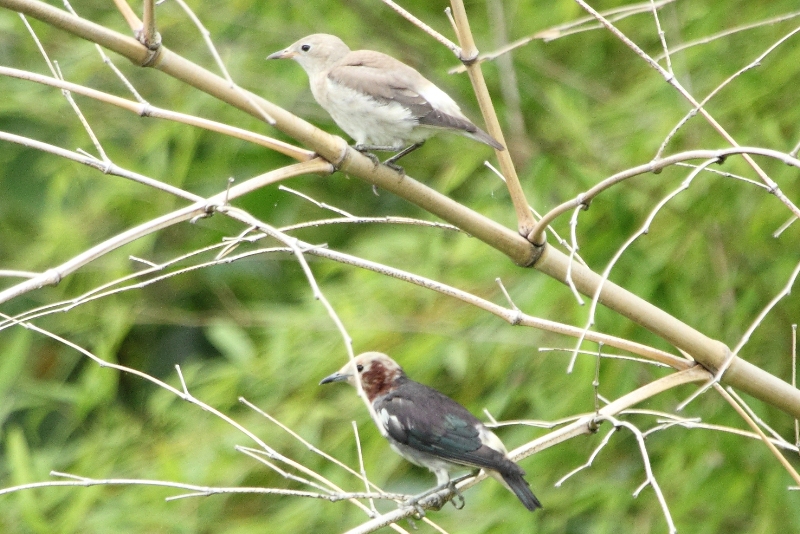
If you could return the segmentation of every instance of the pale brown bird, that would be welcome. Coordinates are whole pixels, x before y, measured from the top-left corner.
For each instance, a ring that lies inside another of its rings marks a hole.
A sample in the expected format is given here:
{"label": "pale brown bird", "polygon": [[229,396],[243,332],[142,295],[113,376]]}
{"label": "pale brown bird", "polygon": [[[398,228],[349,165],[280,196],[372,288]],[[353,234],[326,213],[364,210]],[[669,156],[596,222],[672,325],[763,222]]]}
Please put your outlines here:
{"label": "pale brown bird", "polygon": [[400,151],[385,162],[390,164],[422,145],[430,137],[442,130],[458,133],[499,150],[504,150],[503,146],[488,134],[473,124],[462,112],[454,100],[413,68],[383,53],[367,50],[352,51],[339,37],[325,34],[314,34],[301,39],[285,49],[269,55],[267,59],[295,59],[308,74],[312,92],[316,100],[331,116],[338,126],[355,140],[357,151]]}

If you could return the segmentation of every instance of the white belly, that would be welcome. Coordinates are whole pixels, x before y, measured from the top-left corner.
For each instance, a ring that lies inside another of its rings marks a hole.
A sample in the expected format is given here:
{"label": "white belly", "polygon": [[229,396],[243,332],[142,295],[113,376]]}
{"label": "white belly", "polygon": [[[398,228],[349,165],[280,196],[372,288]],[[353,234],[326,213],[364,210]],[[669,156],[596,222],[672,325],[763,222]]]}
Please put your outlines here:
{"label": "white belly", "polygon": [[398,103],[382,103],[354,90],[327,80],[323,95],[314,94],[315,98],[331,116],[338,126],[354,139],[356,144],[386,147],[399,150],[410,144],[423,141],[435,133],[433,130],[419,126],[407,108]]}

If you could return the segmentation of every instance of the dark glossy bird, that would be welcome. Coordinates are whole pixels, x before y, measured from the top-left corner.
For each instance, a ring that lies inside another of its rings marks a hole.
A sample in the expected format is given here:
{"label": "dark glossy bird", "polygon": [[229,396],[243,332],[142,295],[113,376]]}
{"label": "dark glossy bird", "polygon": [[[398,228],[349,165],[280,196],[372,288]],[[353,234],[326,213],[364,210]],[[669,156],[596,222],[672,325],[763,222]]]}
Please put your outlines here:
{"label": "dark glossy bird", "polygon": [[455,401],[432,388],[409,379],[398,364],[387,355],[377,352],[369,352],[359,355],[337,372],[323,379],[320,384],[344,381],[356,386],[356,375],[360,378],[362,388],[373,408],[372,415],[381,433],[389,442],[392,449],[414,464],[427,468],[436,475],[439,489],[448,487],[455,492],[450,476],[452,471],[481,468],[512,491],[528,510],[533,511],[542,506],[530,489],[524,477],[525,471],[509,458],[506,449],[498,437],[466,409]]}

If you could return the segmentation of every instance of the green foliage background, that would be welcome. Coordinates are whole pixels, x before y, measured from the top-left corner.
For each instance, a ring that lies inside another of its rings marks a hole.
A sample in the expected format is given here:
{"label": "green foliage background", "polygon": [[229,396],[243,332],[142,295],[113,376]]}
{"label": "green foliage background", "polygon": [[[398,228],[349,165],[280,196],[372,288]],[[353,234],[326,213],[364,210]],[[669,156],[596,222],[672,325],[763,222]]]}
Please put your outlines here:
{"label": "green foliage background", "polygon": [[[174,365],[180,364],[192,393],[255,432],[276,449],[356,492],[364,487],[238,402],[245,397],[324,450],[355,467],[357,462],[350,420],[358,422],[369,477],[389,491],[418,491],[433,484],[433,476],[392,454],[350,388],[316,384],[346,360],[341,337],[311,292],[294,258],[274,255],[203,269],[37,320],[38,324],[112,361],[137,368],[178,386]],[[218,419],[141,380],[100,368],[72,349],[19,327],[0,331],[0,486],[47,480],[52,469],[95,478],[160,479],[212,486],[262,485],[302,489],[233,449],[254,444]],[[485,407],[498,419],[556,419],[593,409],[594,358],[581,358],[573,375],[564,374],[569,353],[539,353],[538,347],[572,347],[575,341],[510,325],[446,297],[379,275],[319,260],[311,262],[318,281],[354,338],[355,349],[387,351],[414,377],[451,395],[477,414]],[[512,53],[527,135],[509,140],[531,205],[542,213],[616,172],[648,161],[689,106],[655,72],[608,32],[597,30],[520,48]],[[769,235],[789,217],[775,196],[741,182],[706,173],[659,214],[650,232],[623,257],[611,279],[710,336],[734,346],[756,315],[784,284],[798,260],[798,224],[775,240]],[[466,76],[447,76],[454,56],[377,1],[269,2],[238,1],[194,4],[236,82],[333,133],[342,134],[311,98],[305,73],[293,62],[265,62],[265,56],[312,32],[336,33],[354,48],[380,49],[414,66],[455,96],[470,117],[479,117]],[[219,496],[163,501],[176,490],[138,486],[40,489],[0,496],[2,532],[227,532],[339,532],[366,519],[350,504],[261,495]],[[44,270],[131,226],[184,205],[182,200],[28,149],[3,142],[0,146],[0,268]],[[623,430],[590,467],[555,489],[554,482],[587,459],[609,428],[596,435],[576,439],[521,462],[546,510],[531,515],[493,480],[467,492],[465,509],[446,508],[430,516],[450,532],[666,532],[664,518],[651,489],[630,497],[645,477],[636,441]],[[680,532],[788,532],[800,530],[800,494],[785,490],[793,482],[761,443],[723,433],[675,428],[652,435],[646,442],[654,468]],[[532,270],[522,270],[478,240],[444,230],[357,224],[301,231],[298,237],[436,279],[504,304],[494,279],[500,277],[518,306],[533,315],[583,326],[587,313],[564,286]],[[240,181],[290,162],[287,158],[237,140],[177,124],[144,119],[84,98],[77,99],[114,163],[205,196],[223,189],[229,175]],[[800,50],[796,36],[714,98],[707,108],[741,144],[788,151],[800,140],[797,90]],[[464,139],[442,136],[402,162],[409,175],[512,228],[516,222],[504,186],[482,164],[492,153]],[[100,259],[56,287],[37,290],[1,307],[6,315],[70,297],[141,268],[129,255],[160,262],[242,231],[233,221],[218,216],[166,230]],[[599,271],[663,196],[680,184],[689,171],[674,168],[631,180],[598,198],[580,220],[581,254]],[[58,90],[0,77],[0,129],[73,149],[92,145]],[[671,58],[677,77],[696,95],[703,96],[798,24],[794,19],[691,48]],[[670,46],[797,9],[794,1],[676,2],[660,12]],[[339,173],[292,179],[289,186],[358,215],[431,217],[406,202]],[[279,136],[267,126],[165,76],[116,61],[150,103]],[[91,45],[32,20],[34,28],[68,80],[127,96]],[[786,297],[754,334],[741,356],[787,380],[790,375],[790,326],[798,317],[798,298]],[[509,41],[585,15],[574,2],[503,1]],[[275,226],[325,217],[330,214],[272,186],[235,203]],[[158,7],[158,26],[167,47],[214,70],[201,38],[174,2]],[[0,10],[0,64],[40,72],[46,68],[16,14]],[[599,391],[612,399],[665,373],[635,363],[603,362]],[[690,405],[684,414],[713,424],[745,426],[718,396],[707,394]],[[697,117],[674,138],[668,152],[727,145]],[[597,329],[667,349],[664,343],[625,319],[601,309]],[[661,48],[651,14],[620,21],[619,27],[653,55]],[[484,2],[467,3],[479,48],[490,51],[497,36]],[[408,0],[402,5],[449,36],[443,1]],[[75,3],[80,15],[128,34],[120,15],[107,3]],[[759,160],[791,200],[798,199],[797,169]],[[753,400],[756,411],[783,436],[792,436],[792,419]],[[671,410],[695,389],[686,386],[648,402],[645,408]],[[546,431],[511,426],[498,432],[511,448]],[[483,68],[503,121],[508,119],[495,64]],[[753,176],[740,161],[732,157],[718,170]],[[647,429],[652,417],[630,416]],[[599,2],[595,7],[607,9],[623,3]],[[556,227],[567,236],[567,216]]]}

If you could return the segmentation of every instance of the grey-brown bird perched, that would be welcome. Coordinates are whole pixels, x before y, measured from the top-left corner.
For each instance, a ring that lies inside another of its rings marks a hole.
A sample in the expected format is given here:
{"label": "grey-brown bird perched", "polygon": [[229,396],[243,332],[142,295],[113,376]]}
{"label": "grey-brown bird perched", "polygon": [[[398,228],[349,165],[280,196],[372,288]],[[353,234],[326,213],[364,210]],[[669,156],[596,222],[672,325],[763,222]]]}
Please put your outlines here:
{"label": "grey-brown bird perched", "polygon": [[308,74],[312,92],[316,100],[331,116],[338,126],[354,139],[358,150],[401,151],[386,162],[391,163],[417,148],[436,132],[444,130],[461,134],[499,150],[504,150],[503,146],[488,134],[472,123],[449,96],[413,68],[383,53],[367,50],[352,51],[339,37],[325,34],[314,34],[301,39],[285,49],[269,55],[267,59],[279,59],[290,58],[296,60]]}
{"label": "grey-brown bird perched", "polygon": [[395,451],[413,463],[427,468],[436,474],[438,486],[435,491],[448,487],[455,492],[450,476],[452,471],[468,468],[483,469],[516,495],[528,510],[533,511],[542,506],[530,489],[524,477],[525,471],[509,458],[503,444],[497,436],[460,404],[432,388],[409,379],[398,364],[387,355],[376,352],[367,352],[356,357],[337,372],[323,379],[320,384],[342,381],[355,385],[358,375],[364,392],[372,406],[376,425]]}

